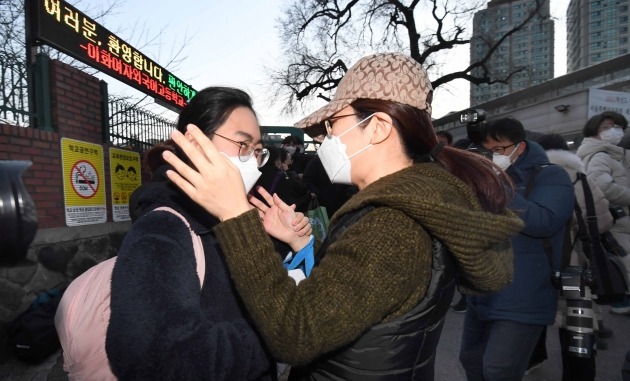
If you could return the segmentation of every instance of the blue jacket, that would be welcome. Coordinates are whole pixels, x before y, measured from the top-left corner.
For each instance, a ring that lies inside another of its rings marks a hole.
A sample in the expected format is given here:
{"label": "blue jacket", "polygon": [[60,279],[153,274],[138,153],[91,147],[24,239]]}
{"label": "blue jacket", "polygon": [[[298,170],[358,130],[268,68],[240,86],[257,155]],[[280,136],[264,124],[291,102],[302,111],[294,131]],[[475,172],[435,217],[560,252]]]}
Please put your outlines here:
{"label": "blue jacket", "polygon": [[[536,142],[528,141],[526,149],[506,171],[513,180],[516,193],[510,207],[525,223],[524,228],[511,240],[513,249],[514,267],[513,281],[509,286],[494,294],[470,297],[469,303],[481,320],[510,320],[528,324],[547,325],[553,324],[555,318],[558,292],[552,285],[550,279],[551,274],[550,261],[543,245],[545,237],[550,240],[553,251],[553,260],[555,268],[559,266],[566,223],[571,218],[575,203],[574,189],[569,176],[563,168],[550,163],[544,150]],[[525,195],[531,176],[535,176],[529,194]]]}

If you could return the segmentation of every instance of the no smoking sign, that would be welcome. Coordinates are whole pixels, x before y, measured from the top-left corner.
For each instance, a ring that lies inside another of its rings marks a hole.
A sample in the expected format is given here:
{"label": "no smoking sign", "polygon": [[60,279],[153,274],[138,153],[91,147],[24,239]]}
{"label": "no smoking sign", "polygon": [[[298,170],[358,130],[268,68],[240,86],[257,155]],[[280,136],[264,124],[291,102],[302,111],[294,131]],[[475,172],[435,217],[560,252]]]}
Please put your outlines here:
{"label": "no smoking sign", "polygon": [[77,162],[72,166],[71,175],[71,181],[73,190],[82,198],[87,199],[93,197],[97,192],[100,184],[98,173],[94,165],[88,161],[82,160]]}

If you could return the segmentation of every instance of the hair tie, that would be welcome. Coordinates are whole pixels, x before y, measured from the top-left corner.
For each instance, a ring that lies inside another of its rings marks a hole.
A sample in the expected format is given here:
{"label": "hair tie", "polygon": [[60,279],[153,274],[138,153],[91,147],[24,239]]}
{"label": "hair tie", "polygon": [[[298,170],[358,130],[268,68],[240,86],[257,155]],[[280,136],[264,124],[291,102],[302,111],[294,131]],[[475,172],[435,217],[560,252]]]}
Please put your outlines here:
{"label": "hair tie", "polygon": [[433,149],[430,151],[429,156],[431,161],[436,161],[439,154],[444,147],[445,145],[445,143],[441,142],[434,146]]}

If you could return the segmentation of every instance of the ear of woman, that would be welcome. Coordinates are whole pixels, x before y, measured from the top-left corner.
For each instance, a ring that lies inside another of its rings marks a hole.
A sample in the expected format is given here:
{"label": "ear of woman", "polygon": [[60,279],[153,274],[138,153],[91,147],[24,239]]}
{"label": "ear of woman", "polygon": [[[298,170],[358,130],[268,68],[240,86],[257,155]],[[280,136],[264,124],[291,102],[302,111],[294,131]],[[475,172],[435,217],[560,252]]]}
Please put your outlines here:
{"label": "ear of woman", "polygon": [[369,127],[373,132],[372,138],[370,142],[372,144],[379,144],[386,140],[391,135],[393,126],[391,117],[387,113],[378,112],[373,117]]}

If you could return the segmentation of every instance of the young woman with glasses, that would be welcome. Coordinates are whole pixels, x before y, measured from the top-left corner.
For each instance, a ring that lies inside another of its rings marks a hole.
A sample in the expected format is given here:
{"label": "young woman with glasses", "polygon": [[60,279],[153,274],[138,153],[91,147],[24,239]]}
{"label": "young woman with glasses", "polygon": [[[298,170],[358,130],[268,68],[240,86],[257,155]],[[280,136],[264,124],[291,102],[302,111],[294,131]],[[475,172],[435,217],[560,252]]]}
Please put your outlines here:
{"label": "young woman with glasses", "polygon": [[[510,283],[512,259],[509,237],[521,228],[521,221],[504,207],[510,196],[508,181],[493,163],[475,154],[438,144],[430,116],[432,87],[425,71],[413,58],[397,53],[386,53],[364,57],[351,67],[341,81],[332,102],[296,124],[313,137],[324,141],[317,152],[332,183],[355,184],[360,190],[339,209],[331,219],[329,233],[314,257],[315,266],[309,277],[297,284],[287,276],[269,239],[265,238],[265,228],[276,236],[290,241],[298,248],[308,245],[308,239],[296,237],[284,220],[289,212],[277,196],[266,198],[267,205],[253,201],[264,214],[262,221],[241,194],[243,185],[215,174],[231,171],[213,143],[203,137],[198,129],[190,126],[189,131],[201,147],[201,151],[189,143],[181,133],[173,133],[173,139],[187,154],[197,170],[166,152],[164,157],[176,169],[167,173],[170,179],[213,215],[223,222],[214,229],[225,253],[231,275],[263,338],[277,359],[292,364],[289,380],[432,380],[434,359],[444,317],[451,301],[457,278],[461,290],[475,293],[495,291]],[[210,197],[218,188],[231,189],[231,197]]]}
{"label": "young woman with glasses", "polygon": [[[160,156],[165,150],[187,160],[172,140],[156,145],[147,155],[146,160],[153,178],[136,190],[131,197],[130,208],[134,222],[123,242],[112,274],[111,291],[111,316],[106,339],[107,356],[114,375],[121,380],[274,380],[276,372],[275,364],[260,339],[237,294],[227,269],[226,260],[213,229],[220,221],[209,214],[171,183],[165,174],[170,167]],[[238,181],[242,199],[260,176],[259,167],[265,163],[268,151],[262,148],[260,129],[250,98],[245,92],[234,88],[210,87],[200,91],[180,113],[176,129],[185,134],[187,124],[195,123],[212,142],[231,172],[223,181]],[[203,285],[198,277],[190,230],[175,214],[152,210],[163,206],[170,207],[185,217],[194,233],[201,237],[206,264]],[[310,236],[308,218],[296,213],[292,221],[296,235]],[[216,190],[220,192],[232,191],[227,188]]]}

